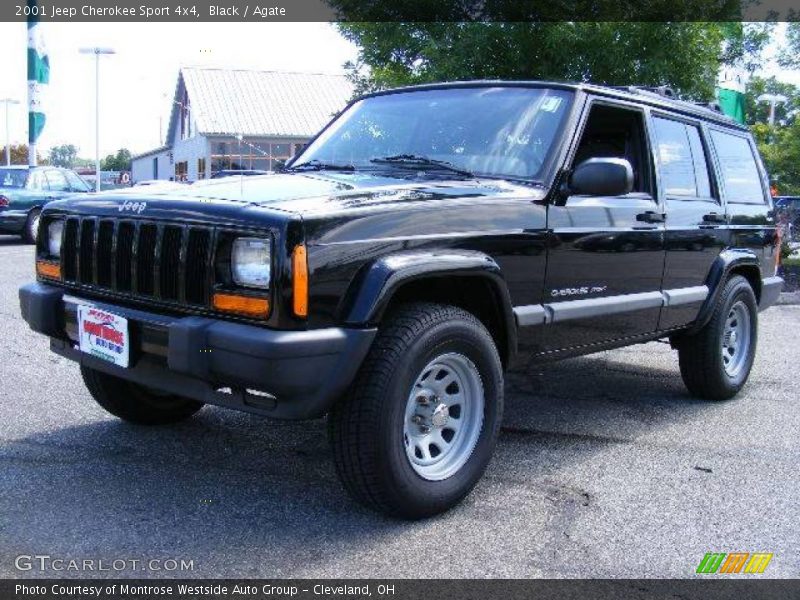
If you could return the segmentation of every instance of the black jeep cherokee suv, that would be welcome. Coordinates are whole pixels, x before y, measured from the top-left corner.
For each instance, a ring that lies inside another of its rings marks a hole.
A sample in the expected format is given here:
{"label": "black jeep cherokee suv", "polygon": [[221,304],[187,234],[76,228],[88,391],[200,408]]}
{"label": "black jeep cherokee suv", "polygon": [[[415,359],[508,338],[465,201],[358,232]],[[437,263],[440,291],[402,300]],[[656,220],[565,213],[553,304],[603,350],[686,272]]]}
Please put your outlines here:
{"label": "black jeep cherokee suv", "polygon": [[758,311],[776,302],[783,280],[775,276],[779,241],[773,222],[766,174],[748,130],[714,111],[642,89],[544,83],[469,82],[394,90],[361,97],[330,123],[282,174],[216,180],[179,189],[78,198],[54,202],[43,210],[36,257],[37,281],[20,289],[21,313],[33,329],[51,337],[51,350],[79,363],[85,384],[96,401],[114,415],[141,425],[169,423],[187,418],[209,403],[283,419],[313,419],[327,414],[336,467],[345,487],[359,502],[391,514],[413,519],[434,514],[457,504],[479,480],[490,459],[503,415],[503,371],[516,362],[565,357],[667,337],[677,350],[681,374],[692,395],[712,400],[730,399],[746,384],[756,349]]}

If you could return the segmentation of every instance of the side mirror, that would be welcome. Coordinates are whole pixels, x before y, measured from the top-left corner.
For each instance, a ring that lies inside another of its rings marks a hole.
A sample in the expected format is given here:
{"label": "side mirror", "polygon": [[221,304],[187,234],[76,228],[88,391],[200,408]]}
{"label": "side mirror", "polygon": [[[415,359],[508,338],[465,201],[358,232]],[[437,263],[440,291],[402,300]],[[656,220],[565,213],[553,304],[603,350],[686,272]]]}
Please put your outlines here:
{"label": "side mirror", "polygon": [[628,160],[619,158],[592,158],[584,161],[575,167],[568,181],[568,190],[571,194],[595,196],[618,196],[632,192],[634,178],[632,166]]}

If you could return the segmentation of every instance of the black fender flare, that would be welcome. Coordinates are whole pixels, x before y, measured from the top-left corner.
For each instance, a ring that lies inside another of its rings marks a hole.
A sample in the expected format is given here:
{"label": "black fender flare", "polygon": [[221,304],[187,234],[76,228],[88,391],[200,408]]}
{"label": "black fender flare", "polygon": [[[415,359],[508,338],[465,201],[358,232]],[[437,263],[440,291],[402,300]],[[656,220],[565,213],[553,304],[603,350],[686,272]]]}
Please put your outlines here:
{"label": "black fender flare", "polygon": [[517,330],[510,295],[500,267],[494,259],[480,251],[448,249],[399,252],[381,257],[363,268],[355,278],[343,300],[341,313],[346,324],[352,326],[374,326],[379,322],[396,292],[405,284],[421,279],[451,277],[464,278],[469,277],[480,278],[489,284],[504,325],[507,343],[506,354],[510,358],[517,353]]}
{"label": "black fender flare", "polygon": [[749,270],[753,270],[759,274],[755,282],[751,281],[754,285],[754,291],[758,300],[760,296],[761,280],[761,271],[759,258],[754,251],[748,249],[728,248],[720,253],[712,264],[706,280],[706,284],[709,290],[709,294],[699,312],[695,322],[687,333],[695,333],[708,323],[712,316],[716,307],[723,288],[732,271],[743,267]]}

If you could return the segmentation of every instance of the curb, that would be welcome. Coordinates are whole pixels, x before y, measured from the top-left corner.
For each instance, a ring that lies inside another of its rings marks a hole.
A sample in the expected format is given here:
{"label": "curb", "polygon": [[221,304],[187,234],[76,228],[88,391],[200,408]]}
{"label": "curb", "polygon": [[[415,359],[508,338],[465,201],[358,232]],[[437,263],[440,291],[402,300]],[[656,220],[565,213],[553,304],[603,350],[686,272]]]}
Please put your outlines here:
{"label": "curb", "polygon": [[800,291],[793,292],[782,292],[777,302],[778,305],[800,305]]}

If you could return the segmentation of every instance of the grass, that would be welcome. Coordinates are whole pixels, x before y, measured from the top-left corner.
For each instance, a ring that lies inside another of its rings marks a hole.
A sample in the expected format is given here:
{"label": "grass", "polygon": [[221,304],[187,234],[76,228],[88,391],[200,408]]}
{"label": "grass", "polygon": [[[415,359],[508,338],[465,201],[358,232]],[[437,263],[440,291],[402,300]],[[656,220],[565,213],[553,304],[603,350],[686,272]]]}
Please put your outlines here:
{"label": "grass", "polygon": [[800,267],[800,258],[796,257],[789,257],[791,258],[786,258],[782,260],[782,265],[786,267]]}

